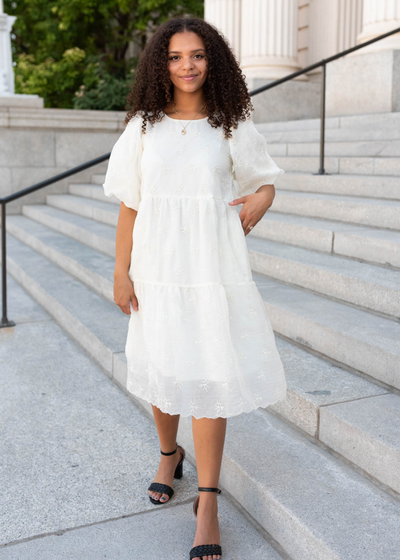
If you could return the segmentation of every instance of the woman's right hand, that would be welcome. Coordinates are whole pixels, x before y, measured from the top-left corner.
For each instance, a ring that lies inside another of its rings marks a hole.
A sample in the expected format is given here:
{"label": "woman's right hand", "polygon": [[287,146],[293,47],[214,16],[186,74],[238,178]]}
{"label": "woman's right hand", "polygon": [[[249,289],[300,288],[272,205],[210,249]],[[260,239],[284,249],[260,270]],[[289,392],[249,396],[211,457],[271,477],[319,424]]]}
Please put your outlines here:
{"label": "woman's right hand", "polygon": [[114,275],[114,301],[120,308],[124,313],[129,315],[131,314],[130,307],[130,301],[132,301],[133,310],[138,311],[138,301],[136,296],[134,290],[133,284],[128,275],[124,275],[122,276],[118,275],[116,276]]}

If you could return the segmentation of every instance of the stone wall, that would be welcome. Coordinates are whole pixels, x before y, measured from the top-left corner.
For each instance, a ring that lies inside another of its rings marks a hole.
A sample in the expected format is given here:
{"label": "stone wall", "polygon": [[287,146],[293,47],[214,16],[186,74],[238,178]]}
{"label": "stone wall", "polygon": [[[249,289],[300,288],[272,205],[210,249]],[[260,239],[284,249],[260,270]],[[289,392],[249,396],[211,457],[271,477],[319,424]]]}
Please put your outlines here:
{"label": "stone wall", "polygon": [[[24,107],[0,105],[0,197],[13,193],[109,152],[124,128],[123,123],[125,112],[73,110],[69,109],[49,109],[37,107]],[[44,203],[46,194],[67,192],[69,183],[89,182],[92,174],[106,171],[107,161],[94,167],[7,204],[7,213],[19,213],[22,204],[37,203]]]}

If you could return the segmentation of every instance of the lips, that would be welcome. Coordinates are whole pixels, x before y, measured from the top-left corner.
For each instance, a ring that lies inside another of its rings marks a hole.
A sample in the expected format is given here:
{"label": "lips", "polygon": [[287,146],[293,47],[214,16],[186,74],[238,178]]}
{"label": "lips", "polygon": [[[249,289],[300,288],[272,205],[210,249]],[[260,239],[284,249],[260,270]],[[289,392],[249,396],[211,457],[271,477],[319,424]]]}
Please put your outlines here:
{"label": "lips", "polygon": [[191,76],[181,76],[182,79],[186,81],[191,81],[197,77],[197,75],[193,75]]}

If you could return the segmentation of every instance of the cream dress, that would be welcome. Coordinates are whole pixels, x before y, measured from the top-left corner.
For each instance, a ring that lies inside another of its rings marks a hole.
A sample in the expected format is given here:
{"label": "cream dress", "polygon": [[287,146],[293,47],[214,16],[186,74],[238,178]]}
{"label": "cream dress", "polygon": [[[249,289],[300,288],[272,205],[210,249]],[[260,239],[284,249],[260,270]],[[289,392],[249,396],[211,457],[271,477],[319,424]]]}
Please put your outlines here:
{"label": "cream dress", "polygon": [[182,122],[188,125],[184,136],[180,121],[164,115],[161,121],[147,127],[145,135],[141,133],[142,116],[137,114],[129,123],[113,147],[103,188],[107,196],[115,196],[128,207],[137,210],[129,272],[138,301],[138,311],[131,309],[126,345],[128,391],[172,415],[215,418],[233,416],[272,404],[286,397],[287,386],[283,366],[276,347],[273,329],[264,303],[252,277],[248,250],[238,208],[229,206],[228,202],[254,192],[263,184],[272,184],[284,170],[278,167],[267,152],[267,143],[250,119],[240,122],[231,139],[225,139],[221,128],[214,128],[204,119]]}

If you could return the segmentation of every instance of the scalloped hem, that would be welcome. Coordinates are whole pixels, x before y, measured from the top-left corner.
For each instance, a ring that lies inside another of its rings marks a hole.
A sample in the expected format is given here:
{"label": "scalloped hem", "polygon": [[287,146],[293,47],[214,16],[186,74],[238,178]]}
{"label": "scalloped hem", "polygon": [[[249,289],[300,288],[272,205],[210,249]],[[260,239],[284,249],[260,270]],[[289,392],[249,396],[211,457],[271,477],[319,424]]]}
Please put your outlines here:
{"label": "scalloped hem", "polygon": [[189,417],[193,417],[197,419],[206,418],[214,419],[221,418],[228,418],[232,417],[237,416],[243,413],[249,413],[260,408],[265,408],[273,405],[282,400],[285,400],[287,396],[287,383],[284,389],[275,400],[271,401],[271,400],[262,402],[255,406],[251,406],[246,409],[245,408],[235,413],[231,413],[226,415],[222,414],[218,414],[213,416],[198,416],[194,413],[183,414],[181,411],[176,411],[166,410],[163,406],[151,401],[150,398],[139,394],[132,391],[127,388],[128,392],[136,397],[145,401],[150,404],[155,406],[165,413],[172,415],[179,415],[184,418]]}

